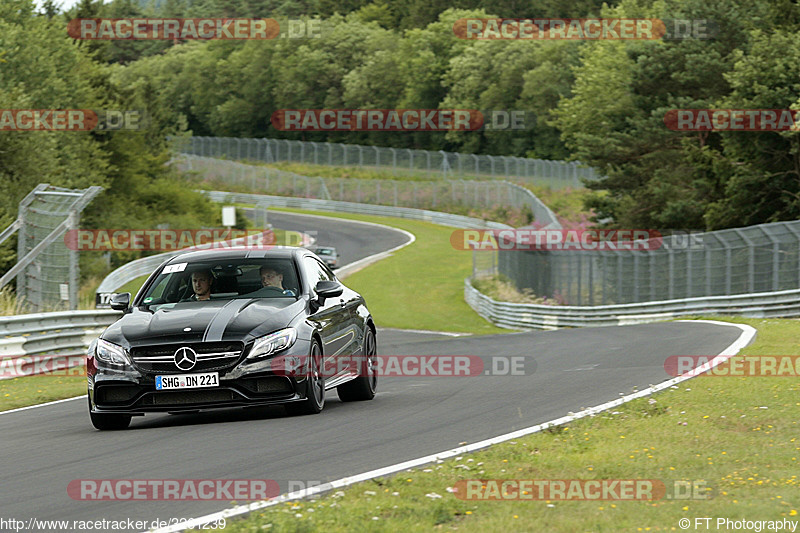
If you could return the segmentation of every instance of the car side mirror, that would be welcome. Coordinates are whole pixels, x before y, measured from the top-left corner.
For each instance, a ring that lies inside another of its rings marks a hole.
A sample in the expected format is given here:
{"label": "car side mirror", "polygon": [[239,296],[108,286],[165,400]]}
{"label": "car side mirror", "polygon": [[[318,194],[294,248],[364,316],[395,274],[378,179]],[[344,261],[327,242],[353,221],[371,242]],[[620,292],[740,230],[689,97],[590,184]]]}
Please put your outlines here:
{"label": "car side mirror", "polygon": [[125,292],[113,296],[110,302],[110,307],[114,310],[119,310],[124,311],[129,307],[130,303],[131,293]]}
{"label": "car side mirror", "polygon": [[320,305],[324,305],[324,301],[328,298],[340,296],[343,292],[343,288],[341,284],[335,281],[319,281],[315,287],[315,291],[317,294]]}

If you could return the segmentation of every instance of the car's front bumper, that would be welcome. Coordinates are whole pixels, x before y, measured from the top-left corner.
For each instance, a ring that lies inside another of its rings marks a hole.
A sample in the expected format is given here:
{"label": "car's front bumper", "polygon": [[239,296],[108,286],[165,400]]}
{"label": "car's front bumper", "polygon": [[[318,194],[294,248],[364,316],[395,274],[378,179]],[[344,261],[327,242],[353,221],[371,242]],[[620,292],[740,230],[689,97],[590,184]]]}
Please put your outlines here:
{"label": "car's front bumper", "polygon": [[[276,365],[276,357],[248,363],[242,362],[228,370],[219,372],[219,386],[212,387],[162,390],[156,390],[155,373],[141,371],[132,365],[120,368],[101,365],[94,357],[88,357],[88,389],[90,409],[94,413],[143,414],[149,412],[167,412],[192,411],[231,407],[271,405],[304,400],[306,392],[306,381],[304,369],[298,368],[296,374],[282,370],[281,365]],[[303,342],[297,342],[286,353],[282,353],[279,358],[293,356],[306,365],[308,349]]]}

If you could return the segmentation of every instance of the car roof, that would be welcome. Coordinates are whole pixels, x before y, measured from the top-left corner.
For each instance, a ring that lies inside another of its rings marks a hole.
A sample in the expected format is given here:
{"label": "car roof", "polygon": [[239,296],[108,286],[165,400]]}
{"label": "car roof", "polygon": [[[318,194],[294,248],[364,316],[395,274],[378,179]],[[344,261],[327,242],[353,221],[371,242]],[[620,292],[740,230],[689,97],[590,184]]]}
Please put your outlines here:
{"label": "car roof", "polygon": [[275,246],[270,248],[265,249],[242,247],[212,249],[187,252],[179,254],[169,260],[167,264],[172,264],[186,262],[199,262],[235,259],[251,258],[256,259],[262,258],[267,259],[290,259],[296,256],[300,256],[309,251],[304,248],[296,247]]}

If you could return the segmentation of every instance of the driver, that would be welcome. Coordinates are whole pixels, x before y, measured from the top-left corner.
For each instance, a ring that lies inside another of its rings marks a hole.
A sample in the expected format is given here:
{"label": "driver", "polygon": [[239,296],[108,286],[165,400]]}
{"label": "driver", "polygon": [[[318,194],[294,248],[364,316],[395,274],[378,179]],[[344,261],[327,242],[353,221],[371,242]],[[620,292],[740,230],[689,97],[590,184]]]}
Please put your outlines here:
{"label": "driver", "polygon": [[194,293],[187,301],[202,301],[210,299],[212,282],[213,282],[213,276],[210,270],[200,270],[193,273],[192,272],[191,279],[192,286]]}
{"label": "driver", "polygon": [[286,289],[282,286],[283,279],[283,274],[274,268],[266,266],[260,267],[260,274],[262,285],[262,287],[274,287],[280,289],[284,295],[296,296],[292,290]]}

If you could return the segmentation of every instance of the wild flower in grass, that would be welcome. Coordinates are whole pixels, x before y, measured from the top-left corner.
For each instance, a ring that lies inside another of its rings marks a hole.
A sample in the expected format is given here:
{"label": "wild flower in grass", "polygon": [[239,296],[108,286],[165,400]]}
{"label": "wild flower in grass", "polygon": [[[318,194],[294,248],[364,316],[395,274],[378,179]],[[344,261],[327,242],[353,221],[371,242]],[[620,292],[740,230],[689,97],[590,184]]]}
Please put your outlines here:
{"label": "wild flower in grass", "polygon": [[442,498],[442,496],[436,493],[432,493],[434,492],[425,494],[426,497],[433,499],[438,499]]}
{"label": "wild flower in grass", "polygon": [[372,496],[376,495],[376,493],[375,491],[368,490],[366,491],[362,494]]}

